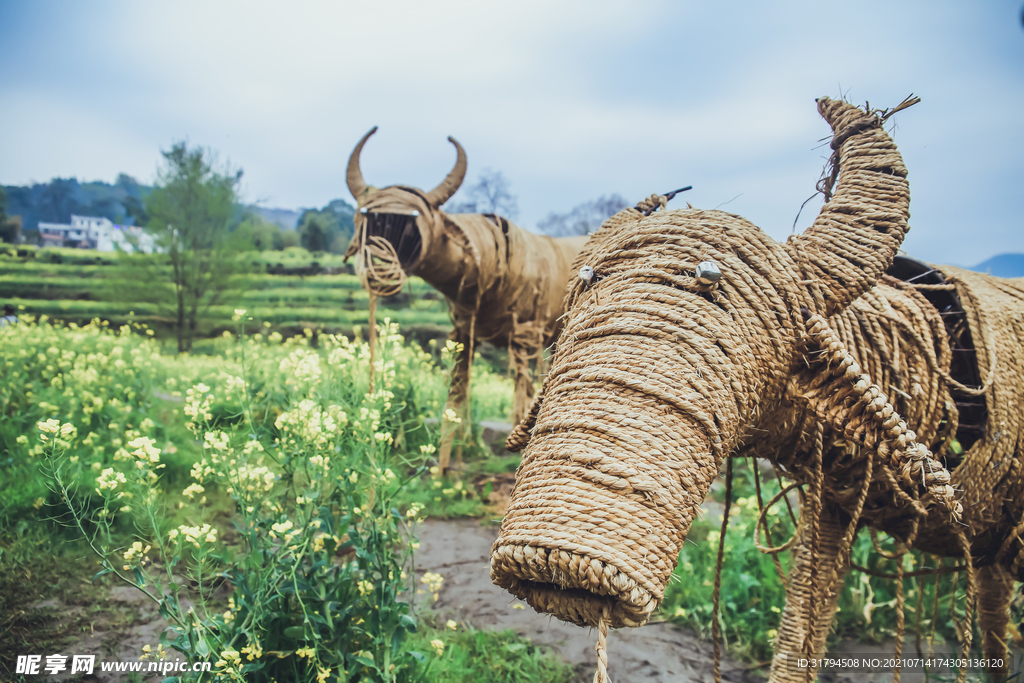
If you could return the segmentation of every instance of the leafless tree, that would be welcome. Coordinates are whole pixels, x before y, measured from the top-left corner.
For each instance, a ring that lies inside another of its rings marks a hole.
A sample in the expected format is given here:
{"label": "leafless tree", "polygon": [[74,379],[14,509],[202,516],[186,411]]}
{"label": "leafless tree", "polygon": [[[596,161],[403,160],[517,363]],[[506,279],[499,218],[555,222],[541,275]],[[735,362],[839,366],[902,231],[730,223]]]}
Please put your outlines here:
{"label": "leafless tree", "polygon": [[555,237],[590,234],[599,227],[605,219],[630,205],[620,194],[611,194],[580,204],[565,214],[550,213],[547,217],[538,222],[538,229],[544,234]]}
{"label": "leafless tree", "polygon": [[480,174],[476,183],[467,187],[461,200],[446,206],[445,210],[450,213],[487,213],[496,214],[509,219],[515,219],[518,212],[517,199],[510,191],[510,182],[501,172],[490,169],[484,169]]}

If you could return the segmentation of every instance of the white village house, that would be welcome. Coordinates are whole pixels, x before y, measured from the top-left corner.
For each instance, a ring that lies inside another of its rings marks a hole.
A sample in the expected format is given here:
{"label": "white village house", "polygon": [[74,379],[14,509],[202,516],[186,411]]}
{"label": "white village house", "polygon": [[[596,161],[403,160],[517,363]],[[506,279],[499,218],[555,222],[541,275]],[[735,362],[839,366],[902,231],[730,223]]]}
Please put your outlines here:
{"label": "white village house", "polygon": [[39,222],[38,227],[44,247],[49,246],[73,246],[85,249],[94,249],[104,252],[114,251],[119,247],[126,251],[135,251],[134,243],[138,245],[138,249],[147,253],[152,253],[155,247],[152,236],[139,227],[115,225],[106,217],[92,217],[71,215],[71,224],[62,224]]}

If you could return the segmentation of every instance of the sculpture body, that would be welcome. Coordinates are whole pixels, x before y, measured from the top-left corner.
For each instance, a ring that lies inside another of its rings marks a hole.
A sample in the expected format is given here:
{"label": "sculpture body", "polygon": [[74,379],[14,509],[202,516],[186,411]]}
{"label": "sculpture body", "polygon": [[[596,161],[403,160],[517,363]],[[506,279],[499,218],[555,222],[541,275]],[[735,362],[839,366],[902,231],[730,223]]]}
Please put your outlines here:
{"label": "sculpture body", "polygon": [[[696,209],[656,213],[648,218],[619,213],[596,233],[577,261],[594,267],[594,284],[578,282],[567,293],[566,320],[542,393],[508,445],[526,448],[508,511],[492,552],[491,579],[539,610],[581,625],[640,626],[656,609],[694,516],[727,456],[770,458],[805,489],[804,501],[771,681],[805,681],[809,672],[793,667],[793,658],[821,654],[847,567],[849,546],[860,525],[883,529],[910,545],[943,555],[962,556],[975,570],[986,656],[1003,655],[1012,578],[1024,580],[1024,554],[1020,537],[1024,511],[1024,284],[947,268],[928,273],[924,288],[887,275],[907,228],[909,193],[903,161],[881,125],[884,118],[823,97],[818,109],[833,128],[838,184],[811,228],[781,245],[737,215]],[[699,261],[718,263],[722,280],[711,287],[693,277]],[[963,313],[936,308],[940,296],[955,297]],[[948,449],[954,437],[970,448],[960,457]]]}
{"label": "sculpture body", "polygon": [[[586,241],[586,237],[554,238],[530,233],[502,217],[489,214],[449,214],[439,209],[460,187],[466,172],[466,156],[459,143],[450,138],[458,153],[457,165],[445,181],[429,193],[403,185],[378,189],[367,186],[358,167],[361,149],[375,128],[360,141],[350,157],[347,183],[358,204],[353,241],[349,248],[350,256],[374,238],[388,242],[403,271],[423,278],[447,298],[454,329],[451,337],[464,347],[455,369],[448,407],[460,414],[465,403],[473,347],[481,341],[508,348],[515,381],[513,419],[517,422],[528,407],[534,393],[529,361],[536,360],[539,367],[542,351],[557,338],[565,288],[573,258]],[[441,466],[446,468],[451,439],[442,440]],[[363,268],[371,266],[368,256],[357,265]]]}

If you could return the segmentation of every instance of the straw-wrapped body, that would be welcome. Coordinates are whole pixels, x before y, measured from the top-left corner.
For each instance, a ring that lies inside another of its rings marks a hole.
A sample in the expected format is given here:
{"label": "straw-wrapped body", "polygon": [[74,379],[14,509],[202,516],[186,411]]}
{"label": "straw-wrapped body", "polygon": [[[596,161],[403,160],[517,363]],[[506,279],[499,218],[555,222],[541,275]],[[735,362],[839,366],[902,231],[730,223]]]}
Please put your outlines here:
{"label": "straw-wrapped body", "polygon": [[[1023,578],[1024,556],[1018,536],[1024,516],[1024,375],[1024,285],[947,268],[931,274],[938,284],[907,283],[886,273],[908,228],[909,191],[902,159],[881,125],[884,115],[823,98],[818,109],[834,130],[838,184],[810,229],[781,245],[738,215],[696,209],[614,217],[594,235],[575,265],[594,268],[594,283],[571,283],[566,298],[566,322],[540,397],[508,442],[525,450],[512,499],[492,554],[492,579],[539,610],[582,625],[638,626],[655,611],[695,514],[728,456],[768,457],[805,489],[803,511],[771,680],[805,680],[789,658],[821,653],[848,563],[849,546],[859,526],[871,525],[930,552],[966,556],[976,566],[986,651],[999,653],[1008,617],[1010,571]],[[956,322],[927,298],[936,291],[956,297],[963,310]],[[715,261],[722,278],[709,286],[693,276],[700,261]],[[983,406],[960,431],[961,403]],[[953,359],[969,340],[977,363]],[[956,458],[949,447],[955,437],[971,447]],[[982,381],[969,382],[967,367],[975,367]]]}
{"label": "straw-wrapped body", "polygon": [[[554,341],[559,330],[565,284],[573,258],[586,241],[586,237],[554,238],[530,233],[505,218],[491,214],[450,214],[439,209],[459,188],[466,174],[466,156],[460,144],[449,137],[458,154],[455,168],[439,186],[427,193],[404,185],[378,189],[366,185],[359,167],[360,152],[375,128],[362,138],[350,156],[347,178],[349,187],[358,204],[350,256],[359,253],[361,248],[375,239],[406,274],[419,276],[440,291],[448,301],[454,328],[452,338],[464,347],[456,366],[448,406],[459,414],[465,401],[473,347],[483,340],[508,349],[515,381],[514,420],[518,421],[533,399],[534,390],[529,361],[539,360],[543,349]],[[360,268],[373,268],[371,252],[365,250],[356,266]],[[442,466],[446,466],[450,439],[442,446]]]}

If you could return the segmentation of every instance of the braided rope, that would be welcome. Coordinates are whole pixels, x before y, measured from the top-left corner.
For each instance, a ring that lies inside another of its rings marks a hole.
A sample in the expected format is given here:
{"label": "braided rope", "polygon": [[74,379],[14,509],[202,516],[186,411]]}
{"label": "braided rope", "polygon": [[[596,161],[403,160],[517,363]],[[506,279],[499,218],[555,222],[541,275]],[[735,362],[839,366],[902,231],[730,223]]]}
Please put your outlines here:
{"label": "braided rope", "polygon": [[[808,503],[807,508],[809,520],[810,539],[809,546],[810,562],[808,584],[814,589],[818,584],[821,515],[823,507],[822,495],[823,485],[823,473],[822,462],[824,446],[823,441],[823,427],[820,423],[815,426],[812,451],[811,484],[808,488]],[[813,653],[816,640],[819,599],[812,599],[807,606],[807,625],[804,651]],[[808,680],[813,680],[813,671],[808,667]],[[843,561],[841,555],[837,555],[837,564]],[[820,596],[825,599],[826,595]]]}
{"label": "braided rope", "polygon": [[609,615],[610,609],[610,605],[606,604],[603,609],[598,625],[598,638],[595,649],[598,664],[594,679],[594,683],[611,683],[607,673],[608,658],[607,655],[607,641],[610,619]]}
{"label": "braided rope", "polygon": [[946,510],[955,522],[961,518],[964,506],[956,500],[956,492],[950,485],[951,475],[923,444],[918,443],[916,433],[910,430],[878,385],[873,383],[825,320],[819,316],[810,316],[807,321],[809,342],[821,351],[811,364],[824,364],[829,371],[817,373],[814,379],[799,396],[824,423],[828,424],[849,439],[865,445],[874,444],[879,455],[885,463],[901,473],[903,487],[918,495],[923,492],[929,495]]}
{"label": "braided rope", "polygon": [[666,196],[655,193],[637,203],[635,209],[645,215],[649,215],[659,209],[665,209],[668,199]]}
{"label": "braided rope", "polygon": [[723,563],[726,534],[728,530],[729,518],[732,497],[733,465],[731,457],[726,463],[725,500],[717,553],[713,591],[712,622],[712,637],[714,662],[713,675],[715,683],[721,683],[721,656],[720,609],[721,575]]}
{"label": "braided rope", "polygon": [[[977,586],[975,572],[969,544],[965,533],[961,528],[956,536],[964,557],[966,579],[965,594],[964,617],[958,629],[961,641],[961,659],[969,659],[973,635],[973,611]],[[959,672],[957,683],[964,683],[969,667],[963,666]],[[955,599],[955,589],[953,593]]]}

